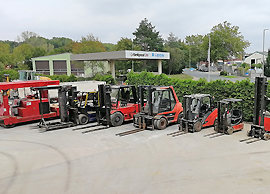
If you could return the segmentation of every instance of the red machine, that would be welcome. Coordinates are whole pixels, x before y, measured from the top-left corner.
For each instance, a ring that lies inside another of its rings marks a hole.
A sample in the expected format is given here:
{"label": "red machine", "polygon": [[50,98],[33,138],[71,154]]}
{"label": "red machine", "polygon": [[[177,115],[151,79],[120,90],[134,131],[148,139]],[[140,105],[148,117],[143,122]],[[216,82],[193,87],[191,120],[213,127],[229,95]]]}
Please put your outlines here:
{"label": "red machine", "polygon": [[[181,117],[181,114],[183,110],[182,105],[179,101],[177,96],[172,86],[148,86],[138,86],[139,91],[140,107],[140,112],[139,112],[133,116],[133,122],[134,126],[140,129],[136,129],[117,134],[115,135],[123,136],[139,132],[149,128],[161,130],[165,129],[170,123],[174,123],[178,122]],[[145,101],[145,96],[147,98]]]}
{"label": "red machine", "polygon": [[[32,81],[6,82],[0,83],[0,89],[2,93],[1,94],[2,99],[0,99],[0,125],[6,127],[13,127],[15,124],[30,121],[37,120],[41,119],[40,111],[39,106],[40,108],[40,101],[37,96],[33,95],[29,95],[24,98],[20,98],[17,96],[13,99],[9,98],[9,93],[8,91],[12,90],[16,90],[19,88],[26,88],[43,86],[52,85],[59,85],[59,80],[34,80]],[[59,107],[50,108],[48,96],[48,91],[43,91],[43,95],[42,104],[44,112],[44,118],[47,118],[59,116]]]}

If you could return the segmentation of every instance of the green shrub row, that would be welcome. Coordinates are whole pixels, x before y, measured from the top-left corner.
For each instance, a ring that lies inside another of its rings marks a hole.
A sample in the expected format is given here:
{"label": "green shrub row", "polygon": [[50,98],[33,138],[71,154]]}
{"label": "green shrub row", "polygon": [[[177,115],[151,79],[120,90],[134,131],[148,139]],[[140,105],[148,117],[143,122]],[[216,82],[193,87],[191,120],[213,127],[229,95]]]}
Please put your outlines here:
{"label": "green shrub row", "polygon": [[251,83],[249,79],[247,79],[240,81],[233,82],[226,80],[218,80],[209,82],[205,79],[200,79],[199,81],[187,80],[180,80],[172,78],[168,78],[165,74],[157,75],[153,75],[152,73],[144,72],[137,74],[131,71],[127,76],[126,84],[135,85],[149,85],[170,86],[174,86],[174,89],[181,103],[184,95],[199,93],[204,94],[210,94],[214,96],[215,102],[227,98],[236,98],[243,99],[243,103],[244,121],[252,121],[253,117],[254,97],[254,83]]}

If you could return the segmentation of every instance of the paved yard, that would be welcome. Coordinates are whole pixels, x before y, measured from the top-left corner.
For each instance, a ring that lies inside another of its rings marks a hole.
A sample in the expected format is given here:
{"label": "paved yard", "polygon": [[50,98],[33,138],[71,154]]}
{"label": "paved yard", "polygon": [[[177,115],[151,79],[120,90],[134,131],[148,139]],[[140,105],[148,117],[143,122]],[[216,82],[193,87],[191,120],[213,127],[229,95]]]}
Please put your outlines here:
{"label": "paved yard", "polygon": [[84,134],[79,131],[73,131],[69,128],[50,132],[39,133],[34,124],[21,125],[11,129],[0,128],[0,193],[55,194],[64,193],[123,194],[151,193],[155,194],[174,193],[208,194],[213,193],[225,194],[232,193],[268,193],[270,188],[270,142],[261,141],[248,145],[238,140],[246,138],[246,130],[251,126],[247,124],[242,132],[211,139],[203,135],[213,132],[213,128],[207,128],[199,133],[189,134],[173,138],[165,134],[177,130],[177,125],[173,125],[162,131],[146,131],[122,137],[118,137],[114,134],[134,129],[133,124],[129,123],[120,127]]}

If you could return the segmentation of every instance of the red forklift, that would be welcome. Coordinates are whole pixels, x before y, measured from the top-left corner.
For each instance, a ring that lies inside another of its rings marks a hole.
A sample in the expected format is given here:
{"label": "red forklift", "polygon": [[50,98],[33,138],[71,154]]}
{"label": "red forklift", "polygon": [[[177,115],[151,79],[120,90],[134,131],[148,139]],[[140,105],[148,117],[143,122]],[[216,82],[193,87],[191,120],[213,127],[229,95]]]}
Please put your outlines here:
{"label": "red forklift", "polygon": [[140,104],[140,113],[134,114],[133,118],[133,122],[134,126],[140,128],[133,130],[117,134],[115,135],[123,136],[142,131],[148,128],[162,130],[166,128],[170,123],[175,123],[179,121],[181,117],[181,114],[183,110],[182,105],[179,101],[177,96],[172,86],[139,86]]}
{"label": "red forklift", "polygon": [[48,118],[55,117],[59,116],[58,109],[57,107],[51,107],[47,106],[49,103],[48,92],[47,90],[43,91],[42,105],[40,103],[37,94],[30,94],[22,98],[19,97],[18,90],[20,88],[24,88],[24,89],[32,87],[44,86],[53,85],[59,85],[59,80],[53,80],[49,81],[43,80],[33,80],[31,81],[5,82],[0,83],[1,96],[0,103],[0,125],[6,127],[14,127],[16,124],[31,121],[37,120],[41,119],[40,110],[40,106],[46,106],[47,108],[44,113],[44,118]]}
{"label": "red forklift", "polygon": [[[83,133],[93,132],[99,130],[108,128],[113,125],[113,127],[122,125],[124,121],[128,121],[133,120],[133,116],[139,112],[139,106],[137,94],[136,87],[132,85],[102,85],[104,84],[98,86],[98,91],[97,93],[98,97],[94,94],[91,95],[91,99],[93,103],[97,121],[97,125],[89,126],[90,127],[100,126],[101,127],[96,128],[81,132]],[[105,127],[99,125],[107,126]]]}
{"label": "red forklift", "polygon": [[180,118],[179,130],[175,132],[167,134],[168,135],[172,135],[172,138],[173,137],[185,134],[189,132],[197,132],[201,131],[202,128],[207,127],[214,126],[215,121],[217,117],[217,109],[214,105],[214,100],[212,96],[208,94],[194,94],[190,95],[185,95],[183,98],[183,105],[184,113],[182,118]]}
{"label": "red forklift", "polygon": [[244,127],[243,116],[243,103],[242,99],[241,99],[227,98],[229,99],[224,99],[220,101],[217,103],[218,115],[217,119],[215,121],[214,128],[215,132],[205,135],[205,137],[210,136],[210,138],[213,138],[221,136],[226,134],[230,135],[237,131],[241,131]]}
{"label": "red forklift", "polygon": [[253,123],[250,130],[248,130],[247,135],[249,138],[241,140],[239,141],[241,142],[245,142],[248,144],[256,142],[260,140],[269,140],[270,138],[270,115],[268,109],[268,104],[270,100],[270,99],[266,97],[267,88],[268,84],[267,79],[266,77],[256,77],[255,80],[255,88],[254,105],[254,109],[253,113],[254,113]]}

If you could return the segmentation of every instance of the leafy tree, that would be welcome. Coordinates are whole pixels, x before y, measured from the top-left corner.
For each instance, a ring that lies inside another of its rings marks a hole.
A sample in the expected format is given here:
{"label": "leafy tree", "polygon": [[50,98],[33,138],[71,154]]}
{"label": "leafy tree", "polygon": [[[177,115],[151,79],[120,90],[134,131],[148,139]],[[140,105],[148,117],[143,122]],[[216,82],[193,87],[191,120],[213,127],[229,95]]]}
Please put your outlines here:
{"label": "leafy tree", "polygon": [[2,67],[6,65],[12,65],[12,54],[10,52],[10,46],[11,45],[0,42],[0,62]]}
{"label": "leafy tree", "polygon": [[268,51],[268,55],[266,59],[266,62],[264,66],[264,75],[268,77],[270,76],[270,48]]}
{"label": "leafy tree", "polygon": [[203,40],[203,36],[201,35],[190,35],[192,36],[188,36],[184,39],[186,39],[186,43],[188,46],[188,57],[193,65],[200,61],[205,61],[207,58],[207,50],[204,50],[203,45],[202,47]]}
{"label": "leafy tree", "polygon": [[14,80],[19,79],[19,74],[17,70],[11,69],[4,69],[6,70],[2,70],[0,73],[0,81],[3,81],[4,79],[4,74],[9,74],[9,77],[10,81]]}
{"label": "leafy tree", "polygon": [[[225,60],[233,56],[237,57],[241,55],[246,48],[251,44],[246,40],[244,38],[239,31],[239,27],[237,26],[232,26],[230,22],[229,24],[226,20],[225,22],[219,24],[213,27],[210,34],[211,48],[211,61],[215,62],[219,59]],[[209,38],[207,34],[203,39],[203,47],[206,52],[208,50]]]}
{"label": "leafy tree", "polygon": [[45,49],[38,47],[34,47],[36,48],[33,48],[32,58],[37,57],[39,57],[47,55],[47,53]]}
{"label": "leafy tree", "polygon": [[141,50],[144,51],[163,51],[163,40],[161,37],[161,36],[158,31],[155,30],[155,26],[153,26],[146,18],[140,22],[139,27],[133,33],[133,34],[135,37],[134,41],[132,42],[136,45],[140,46]]}
{"label": "leafy tree", "polygon": [[1,42],[5,44],[9,44],[10,46],[10,51],[11,53],[13,49],[19,45],[19,43],[14,41],[8,41],[10,40],[1,41],[0,39],[0,43]]}
{"label": "leafy tree", "polygon": [[182,73],[182,70],[185,66],[186,61],[185,56],[187,52],[187,50],[186,48],[179,38],[172,33],[170,33],[167,39],[166,41],[165,39],[165,51],[170,52],[170,59],[163,62],[163,69],[164,73],[171,74]]}
{"label": "leafy tree", "polygon": [[114,51],[115,51],[115,45],[111,43],[102,43],[105,48],[107,52]]}
{"label": "leafy tree", "polygon": [[184,51],[178,48],[165,47],[165,50],[168,52],[170,52],[170,58],[167,63],[166,63],[163,65],[164,73],[171,74],[175,74],[182,73],[182,69],[186,68],[185,67],[184,58]]}
{"label": "leafy tree", "polygon": [[[121,38],[117,43],[115,46],[115,50],[117,51],[128,50],[140,50],[140,47],[136,45],[133,45],[132,39],[126,38],[121,37]],[[143,62],[140,61],[116,61],[115,64],[116,70],[123,70],[125,73],[127,70],[132,68],[132,64],[137,67]]]}
{"label": "leafy tree", "polygon": [[77,54],[89,53],[102,52],[106,52],[106,50],[102,43],[96,38],[91,34],[84,37],[83,36],[80,42],[78,42],[74,43],[73,46],[72,53]]}
{"label": "leafy tree", "polygon": [[48,42],[48,43],[53,45],[55,49],[63,47],[72,42],[73,42],[72,39],[67,38],[63,37],[54,37],[46,42]]}
{"label": "leafy tree", "polygon": [[14,64],[20,69],[31,69],[32,63],[31,64],[31,59],[33,55],[33,47],[31,45],[27,44],[23,44],[17,47],[13,50],[13,54]]}
{"label": "leafy tree", "polygon": [[18,35],[16,39],[18,42],[22,42],[27,43],[28,40],[32,37],[38,37],[39,35],[33,32],[25,31],[24,32],[23,31],[19,37]]}
{"label": "leafy tree", "polygon": [[90,68],[92,72],[92,76],[95,76],[96,72],[97,74],[98,68],[101,68],[103,71],[104,73],[104,63],[100,61],[87,61],[85,64],[85,68]]}

